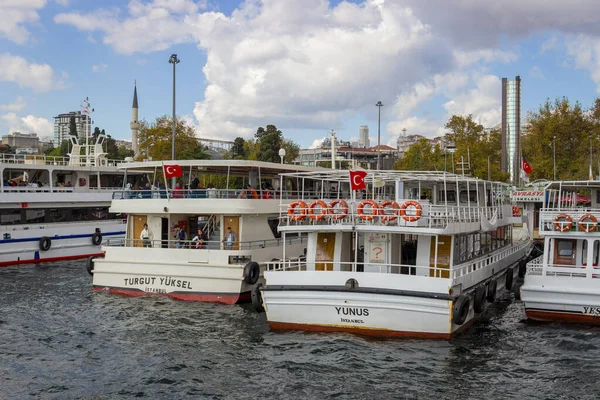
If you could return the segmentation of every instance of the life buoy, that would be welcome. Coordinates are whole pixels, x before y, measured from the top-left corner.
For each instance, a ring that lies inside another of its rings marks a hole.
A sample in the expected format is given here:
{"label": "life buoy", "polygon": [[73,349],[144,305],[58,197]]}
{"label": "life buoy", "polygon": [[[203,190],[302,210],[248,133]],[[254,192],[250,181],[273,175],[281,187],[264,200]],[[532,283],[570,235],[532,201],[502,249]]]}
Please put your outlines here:
{"label": "life buoy", "polygon": [[[348,214],[348,209],[349,211],[348,205],[346,201],[341,199],[337,199],[330,202],[329,209],[329,213],[332,219],[339,220],[344,219]],[[340,205],[339,206],[336,211],[336,206]]]}
{"label": "life buoy", "polygon": [[[562,232],[565,232],[571,229],[572,225],[572,219],[569,215],[565,214],[561,214],[554,218],[554,226],[555,230]],[[566,223],[562,222],[562,220],[564,220],[568,222]]]}
{"label": "life buoy", "polygon": [[94,272],[94,259],[98,257],[89,257],[87,261],[86,269],[88,273],[88,274],[93,276]]}
{"label": "life buoy", "polygon": [[[380,215],[382,215],[381,220],[382,222],[386,222],[393,221],[397,219],[400,208],[400,207],[396,201],[390,200],[386,200],[380,204]],[[391,206],[392,210],[392,214],[385,214],[386,207],[389,207],[387,206]]]}
{"label": "life buoy", "polygon": [[[357,212],[360,218],[367,221],[373,220],[373,218],[379,214],[379,206],[375,201],[371,200],[363,200],[358,206]],[[371,214],[366,214],[364,213],[364,209],[365,205],[370,205],[372,209]]]}
{"label": "life buoy", "polygon": [[[307,205],[305,202],[301,201],[293,201],[288,207],[288,215],[291,221],[298,221],[302,220],[306,217],[307,211]],[[300,211],[300,213],[296,213],[296,212],[297,207]]]}
{"label": "life buoy", "polygon": [[513,283],[513,278],[514,272],[512,268],[508,268],[506,272],[505,283],[505,285],[506,289],[510,291],[512,289]]}
{"label": "life buoy", "polygon": [[261,313],[265,311],[261,293],[260,288],[262,287],[262,283],[257,285],[252,288],[251,293],[251,302],[254,309],[259,313]]}
{"label": "life buoy", "polygon": [[469,312],[470,302],[470,298],[462,293],[454,302],[452,318],[453,323],[457,325],[461,325],[465,322]]}
{"label": "life buoy", "polygon": [[518,277],[523,279],[526,273],[526,269],[527,261],[524,259],[523,259],[519,262]]}
{"label": "life buoy", "polygon": [[487,290],[487,294],[486,298],[490,303],[494,302],[496,296],[497,284],[496,280],[491,280],[488,284]]}
{"label": "life buoy", "polygon": [[79,186],[81,187],[85,187],[86,185],[86,179],[84,178],[79,178]]}
{"label": "life buoy", "polygon": [[519,217],[520,215],[520,210],[519,206],[514,206],[512,207],[513,217]]}
{"label": "life buoy", "polygon": [[[594,215],[590,214],[585,214],[579,219],[578,224],[579,228],[585,232],[592,232],[596,230],[598,225],[598,223],[597,219]],[[585,222],[589,220],[592,223],[588,222]]]}
{"label": "life buoy", "polygon": [[485,302],[486,294],[486,290],[485,286],[480,286],[476,288],[474,295],[474,301],[473,308],[476,313],[480,313],[483,311]]}
{"label": "life buoy", "polygon": [[243,277],[244,281],[248,284],[253,285],[257,282],[260,276],[260,267],[258,263],[253,261],[251,261],[245,265],[243,272]]}
{"label": "life buoy", "polygon": [[51,247],[51,240],[49,237],[45,236],[43,237],[41,237],[39,241],[39,246],[40,250],[44,251],[48,251]]}
{"label": "life buoy", "polygon": [[[414,222],[418,220],[421,216],[422,212],[422,207],[417,201],[411,200],[409,200],[405,202],[400,207],[400,215],[405,221],[410,222]],[[415,207],[415,214],[413,215],[407,215],[406,211],[408,207],[412,207],[410,206]]]}
{"label": "life buoy", "polygon": [[[328,209],[327,204],[322,200],[316,200],[311,203],[308,208],[308,214],[312,219],[316,221],[320,221],[323,220],[328,213]],[[320,213],[315,214],[313,209],[317,206],[321,206],[321,210]]]}
{"label": "life buoy", "polygon": [[95,232],[92,236],[92,244],[95,245],[100,245],[102,241],[102,236],[101,232]]}

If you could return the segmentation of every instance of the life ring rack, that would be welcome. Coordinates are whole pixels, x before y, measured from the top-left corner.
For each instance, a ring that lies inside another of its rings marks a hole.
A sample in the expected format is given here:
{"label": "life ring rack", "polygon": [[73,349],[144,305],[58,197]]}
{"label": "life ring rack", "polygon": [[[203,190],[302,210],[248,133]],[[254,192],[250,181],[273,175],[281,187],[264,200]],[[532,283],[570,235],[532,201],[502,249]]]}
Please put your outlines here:
{"label": "life ring rack", "polygon": [[[336,199],[331,201],[329,205],[329,210],[330,218],[334,220],[341,220],[347,217],[349,209],[348,205],[346,201],[342,199]],[[336,211],[335,207],[339,205],[339,212]]]}
{"label": "life ring rack", "polygon": [[[289,204],[287,213],[291,221],[299,221],[304,220],[307,214],[307,205],[304,201],[298,200]],[[300,209],[300,213],[296,213],[296,209]]]}
{"label": "life ring rack", "polygon": [[[316,221],[319,221],[323,220],[328,213],[328,205],[322,200],[316,200],[311,203],[308,207],[308,214],[310,218]],[[314,210],[316,206],[320,206],[322,208],[321,209],[320,213],[315,213]]]}
{"label": "life ring rack", "polygon": [[[357,209],[357,213],[360,219],[367,221],[370,221],[374,219],[379,213],[379,207],[378,203],[373,200],[364,200],[359,204]],[[372,209],[371,214],[365,214],[364,209],[365,205],[370,205]]]}
{"label": "life ring rack", "polygon": [[[559,214],[559,215],[555,217],[553,223],[555,230],[562,232],[565,232],[570,230],[573,224],[573,221],[571,217],[567,214]],[[567,222],[563,222],[563,221],[563,220]]]}
{"label": "life ring rack", "polygon": [[[398,217],[400,207],[396,201],[392,200],[384,200],[380,205],[380,209],[381,221],[384,222],[390,222],[396,220]],[[392,210],[392,214],[385,214],[385,208],[391,206]]]}

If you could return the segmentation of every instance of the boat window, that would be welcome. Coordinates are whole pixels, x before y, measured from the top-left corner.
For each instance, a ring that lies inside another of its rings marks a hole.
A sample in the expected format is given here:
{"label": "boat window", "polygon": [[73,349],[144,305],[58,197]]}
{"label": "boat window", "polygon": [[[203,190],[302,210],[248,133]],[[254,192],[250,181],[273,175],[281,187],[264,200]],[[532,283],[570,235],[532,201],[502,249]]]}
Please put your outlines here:
{"label": "boat window", "polygon": [[599,265],[600,241],[596,240],[595,242],[594,240],[594,252],[593,256],[594,261],[594,265],[597,266]]}
{"label": "boat window", "polygon": [[467,191],[465,190],[461,190],[460,193],[460,202],[462,203],[473,202],[477,202],[477,192],[473,190],[470,190],[469,193],[469,199],[467,199]]}
{"label": "boat window", "polygon": [[587,240],[582,240],[582,262],[581,260],[583,266],[587,265]]}
{"label": "boat window", "polygon": [[558,256],[572,256],[573,254],[573,242],[570,240],[558,240],[557,243],[557,252]]}
{"label": "boat window", "polygon": [[4,210],[0,210],[0,223],[3,225],[21,224],[21,210],[14,210],[6,209]]}
{"label": "boat window", "polygon": [[267,220],[269,226],[274,237],[278,239],[281,238],[281,233],[278,231],[279,219],[278,217],[269,217]]}
{"label": "boat window", "polygon": [[438,202],[443,204],[446,200],[445,199],[446,194],[447,196],[447,201],[450,203],[455,203],[456,199],[455,191],[446,191],[441,190],[438,194]]}

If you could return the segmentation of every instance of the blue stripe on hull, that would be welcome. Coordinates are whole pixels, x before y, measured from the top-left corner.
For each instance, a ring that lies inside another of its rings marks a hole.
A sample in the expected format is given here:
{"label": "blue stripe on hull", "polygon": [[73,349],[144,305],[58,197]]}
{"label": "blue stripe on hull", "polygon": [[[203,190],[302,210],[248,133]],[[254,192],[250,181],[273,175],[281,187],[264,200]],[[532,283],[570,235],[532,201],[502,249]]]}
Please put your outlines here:
{"label": "blue stripe on hull", "polygon": [[[8,239],[4,239],[0,240],[0,244],[10,243],[29,242],[33,242],[38,241],[44,236],[39,236],[41,237],[26,238]],[[60,236],[56,235],[57,236],[48,236],[51,240],[69,239],[84,238],[89,237],[91,238],[95,232],[91,234],[64,235]],[[126,231],[119,231],[117,232],[101,232],[102,236],[124,235]]]}

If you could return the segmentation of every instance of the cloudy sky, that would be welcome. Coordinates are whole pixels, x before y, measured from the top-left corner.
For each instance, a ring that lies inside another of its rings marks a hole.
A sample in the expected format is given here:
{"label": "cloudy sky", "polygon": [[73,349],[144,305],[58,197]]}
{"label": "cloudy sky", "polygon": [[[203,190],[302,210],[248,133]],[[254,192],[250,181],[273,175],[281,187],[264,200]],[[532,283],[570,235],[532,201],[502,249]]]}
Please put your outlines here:
{"label": "cloudy sky", "polygon": [[377,141],[377,101],[381,101],[381,142],[391,144],[403,130],[432,137],[444,132],[443,125],[451,114],[471,114],[487,128],[500,121],[501,78],[521,75],[523,112],[537,109],[546,99],[564,95],[589,107],[600,92],[600,0],[426,0],[245,0],[0,0],[0,132],[36,132],[41,136],[52,136],[53,116],[78,109],[86,96],[95,109],[94,123],[116,138],[128,139],[134,79],[138,85],[140,119],[153,120],[158,116],[171,113],[172,68],[167,59],[176,52],[181,60],[177,67],[177,112],[195,126],[200,137],[232,139],[238,136],[251,137],[259,125],[274,124],[304,148],[334,129],[342,139],[356,139],[360,125],[369,125],[372,145]]}

